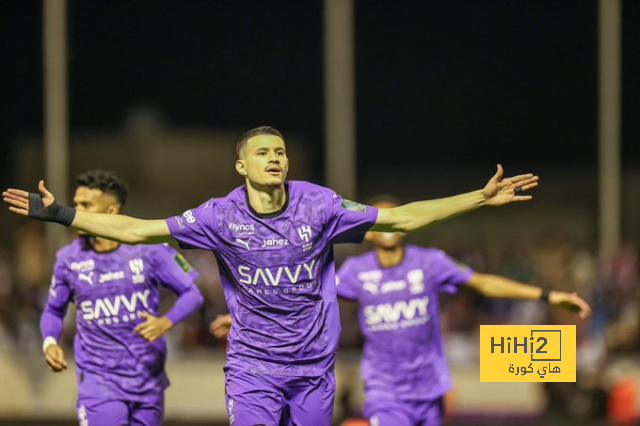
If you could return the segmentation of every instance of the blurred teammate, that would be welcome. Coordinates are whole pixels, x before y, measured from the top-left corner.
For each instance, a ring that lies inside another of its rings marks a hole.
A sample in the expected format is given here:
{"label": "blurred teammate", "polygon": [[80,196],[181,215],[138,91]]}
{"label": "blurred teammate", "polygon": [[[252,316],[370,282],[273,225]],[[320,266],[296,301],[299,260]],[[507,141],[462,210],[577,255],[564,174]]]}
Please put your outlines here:
{"label": "blurred teammate", "polygon": [[538,177],[528,174],[502,180],[502,167],[483,189],[449,198],[418,202],[390,209],[377,209],[343,199],[329,189],[302,181],[286,181],[289,164],[282,135],[271,127],[259,127],[244,134],[237,145],[236,169],[246,183],[223,198],[212,198],[198,207],[166,220],[143,220],[117,215],[103,215],[75,212],[54,202],[54,198],[40,182],[40,195],[13,189],[3,192],[4,199],[15,213],[60,223],[94,234],[133,244],[178,241],[182,247],[211,250],[217,257],[226,300],[234,322],[229,335],[227,362],[225,368],[227,409],[230,421],[234,426],[257,425],[276,425],[283,419],[304,426],[325,426],[331,423],[335,385],[333,371],[340,328],[336,293],[332,243],[361,242],[366,230],[412,232],[485,205],[497,206],[516,201],[526,201],[532,197],[519,193],[537,186]]}
{"label": "blurred teammate", "polygon": [[[519,299],[542,299],[553,305],[576,310],[582,319],[591,314],[590,306],[576,294],[554,291],[549,292],[540,288],[523,284],[500,276],[477,273],[453,260],[443,252],[434,248],[424,248],[402,244],[403,234],[370,232],[365,237],[374,244],[374,250],[360,256],[348,258],[338,270],[338,296],[357,301],[360,327],[365,339],[361,372],[365,387],[365,400],[364,413],[372,426],[436,426],[442,423],[444,415],[442,397],[452,384],[444,356],[439,317],[438,292],[455,293],[458,285],[467,285],[487,297]],[[398,203],[391,201],[381,201],[372,205],[378,208],[394,208]]]}
{"label": "blurred teammate", "polygon": [[[57,343],[69,302],[73,302],[77,309],[77,333],[74,340],[74,354],[78,384],[77,414],[81,426],[161,425],[164,411],[164,390],[169,384],[164,368],[166,357],[166,344],[163,335],[175,324],[189,315],[201,305],[203,299],[193,280],[198,276],[181,255],[167,245],[132,246],[94,237],[81,232],[80,237],[58,251],[48,298],[41,320],[41,330],[46,361],[53,371],[59,372],[67,368],[62,348]],[[78,176],[74,202],[78,211],[118,215],[126,200],[127,190],[125,182],[116,173],[93,170]],[[179,296],[172,307],[163,317],[158,315],[158,284],[167,287]]]}

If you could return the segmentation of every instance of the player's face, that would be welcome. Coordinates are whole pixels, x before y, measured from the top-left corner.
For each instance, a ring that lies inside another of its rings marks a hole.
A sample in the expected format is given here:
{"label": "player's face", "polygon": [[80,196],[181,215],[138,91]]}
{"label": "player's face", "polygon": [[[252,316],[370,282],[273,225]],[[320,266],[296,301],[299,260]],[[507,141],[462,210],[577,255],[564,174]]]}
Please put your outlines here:
{"label": "player's face", "polygon": [[241,158],[236,163],[236,170],[255,185],[271,187],[279,187],[284,183],[288,170],[289,163],[286,153],[284,141],[279,137],[272,135],[260,135],[252,137],[248,140],[241,154]]}
{"label": "player's face", "polygon": [[[377,232],[366,232],[366,239],[372,243],[377,247],[389,250],[399,247],[402,244],[405,234],[398,232],[393,233]],[[399,207],[396,203],[385,201],[381,201],[371,206],[379,209],[384,208],[390,208]]]}
{"label": "player's face", "polygon": [[105,193],[99,189],[91,188],[84,186],[79,186],[76,190],[73,201],[75,205],[76,210],[85,211],[95,213],[99,213],[118,214],[120,211],[120,205],[116,197],[111,194]]}

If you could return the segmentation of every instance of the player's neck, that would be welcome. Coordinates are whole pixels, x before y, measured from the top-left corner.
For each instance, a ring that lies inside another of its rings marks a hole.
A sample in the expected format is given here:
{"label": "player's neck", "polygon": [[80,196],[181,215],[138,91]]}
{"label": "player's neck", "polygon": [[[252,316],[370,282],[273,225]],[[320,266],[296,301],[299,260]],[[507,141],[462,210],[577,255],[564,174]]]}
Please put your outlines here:
{"label": "player's neck", "polygon": [[97,237],[89,237],[88,241],[94,251],[99,252],[107,252],[115,250],[120,244],[117,242]]}
{"label": "player's neck", "polygon": [[399,265],[402,261],[404,257],[404,246],[400,245],[390,248],[376,247],[375,251],[378,262],[382,267],[391,267]]}
{"label": "player's neck", "polygon": [[280,211],[286,203],[287,199],[286,189],[284,184],[276,187],[264,186],[259,186],[247,181],[247,192],[249,204],[254,211],[260,214],[268,214]]}

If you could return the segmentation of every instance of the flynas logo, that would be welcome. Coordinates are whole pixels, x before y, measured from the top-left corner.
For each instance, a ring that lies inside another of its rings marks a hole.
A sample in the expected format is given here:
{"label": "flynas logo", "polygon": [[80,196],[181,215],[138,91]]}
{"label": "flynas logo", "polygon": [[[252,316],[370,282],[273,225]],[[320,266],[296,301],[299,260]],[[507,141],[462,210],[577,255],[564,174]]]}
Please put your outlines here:
{"label": "flynas logo", "polygon": [[147,289],[144,291],[133,292],[130,297],[124,294],[96,299],[95,301],[89,300],[81,301],[80,308],[82,312],[82,318],[87,321],[92,321],[108,319],[108,324],[122,321],[127,322],[136,318],[135,315],[140,306],[147,310],[149,309],[149,303],[148,298],[151,290]]}
{"label": "flynas logo", "polygon": [[237,233],[242,234],[250,235],[254,233],[255,229],[255,225],[253,224],[243,224],[229,223],[228,228],[232,231]]}
{"label": "flynas logo", "polygon": [[95,267],[95,263],[93,259],[88,259],[88,260],[76,262],[72,262],[70,265],[71,270],[75,272],[85,272],[92,271]]}
{"label": "flynas logo", "polygon": [[429,297],[423,297],[421,298],[415,298],[408,301],[398,301],[394,303],[385,303],[365,306],[363,311],[365,316],[365,321],[371,331],[396,330],[394,329],[405,328],[425,324],[429,319],[428,309]]}

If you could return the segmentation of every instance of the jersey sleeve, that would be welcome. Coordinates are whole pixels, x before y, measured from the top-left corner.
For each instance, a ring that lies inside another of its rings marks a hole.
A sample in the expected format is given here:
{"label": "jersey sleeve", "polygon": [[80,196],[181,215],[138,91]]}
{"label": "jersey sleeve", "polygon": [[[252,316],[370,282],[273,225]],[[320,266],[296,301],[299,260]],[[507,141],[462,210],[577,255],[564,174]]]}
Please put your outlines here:
{"label": "jersey sleeve", "polygon": [[347,200],[332,192],[330,204],[330,214],[326,223],[325,230],[331,243],[360,243],[364,237],[365,233],[375,224],[377,218],[378,210],[373,207]]}
{"label": "jersey sleeve", "polygon": [[216,206],[215,199],[211,199],[205,203],[195,208],[187,210],[180,215],[174,216],[166,219],[171,235],[179,244],[181,248],[188,249],[194,249],[215,250],[218,246],[218,239],[215,230],[215,222]]}
{"label": "jersey sleeve", "polygon": [[354,300],[359,300],[359,282],[357,278],[357,272],[355,266],[356,262],[349,258],[348,257],[338,270],[336,276],[337,293],[339,297]]}
{"label": "jersey sleeve", "polygon": [[200,291],[193,281],[198,278],[198,274],[188,262],[178,251],[167,245],[158,245],[153,247],[151,254],[152,273],[155,282],[168,288],[174,292],[178,297],[171,309],[165,315],[174,324],[182,320],[190,315],[202,305],[203,299]]}
{"label": "jersey sleeve", "polygon": [[456,293],[458,289],[458,285],[466,284],[471,276],[474,272],[471,268],[459,261],[455,260],[442,251],[436,250],[431,253],[429,265],[427,267],[427,273],[431,276],[437,292]]}
{"label": "jersey sleeve", "polygon": [[42,338],[52,337],[58,340],[62,331],[63,319],[66,314],[69,302],[72,300],[73,294],[68,276],[69,272],[64,262],[58,258],[55,262],[51,282],[48,293],[46,304],[40,319],[40,329]]}

